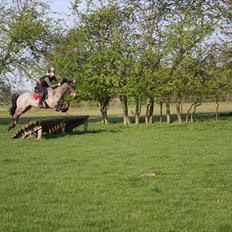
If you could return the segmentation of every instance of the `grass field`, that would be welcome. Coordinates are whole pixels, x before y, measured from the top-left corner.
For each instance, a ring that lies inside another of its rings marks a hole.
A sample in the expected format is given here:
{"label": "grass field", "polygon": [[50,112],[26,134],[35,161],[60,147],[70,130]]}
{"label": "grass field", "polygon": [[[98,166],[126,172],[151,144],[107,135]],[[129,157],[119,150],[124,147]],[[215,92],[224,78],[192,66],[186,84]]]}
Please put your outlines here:
{"label": "grass field", "polygon": [[[139,231],[143,232],[164,231],[228,232],[232,232],[232,118],[222,116],[217,123],[213,118],[201,117],[198,123],[178,125],[174,123],[170,125],[161,124],[132,126],[124,127],[116,116],[110,118],[114,123],[107,126],[101,125],[97,117],[91,116],[88,133],[79,135],[75,132],[67,135],[50,136],[39,141],[33,140],[11,140],[12,132],[5,131],[9,121],[4,107],[0,112],[0,232],[36,232],[109,231]],[[34,111],[25,116],[50,116],[54,113],[49,111],[41,113]],[[94,115],[94,111],[81,109],[78,113]],[[29,118],[23,118],[21,124],[25,123]]]}

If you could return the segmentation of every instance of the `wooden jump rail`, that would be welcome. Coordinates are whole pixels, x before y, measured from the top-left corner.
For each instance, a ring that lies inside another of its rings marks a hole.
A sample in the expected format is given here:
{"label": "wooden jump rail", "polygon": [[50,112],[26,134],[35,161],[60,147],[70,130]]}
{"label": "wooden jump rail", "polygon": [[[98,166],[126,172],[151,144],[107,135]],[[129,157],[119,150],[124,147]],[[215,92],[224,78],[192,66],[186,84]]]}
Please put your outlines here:
{"label": "wooden jump rail", "polygon": [[35,120],[31,121],[27,124],[20,128],[20,129],[11,137],[15,139],[18,138],[34,138],[41,139],[42,135],[46,134],[67,133],[72,131],[75,128],[81,125],[84,125],[84,130],[82,131],[86,132],[87,130],[88,124],[88,120],[89,116],[69,116],[71,117],[57,118],[53,118],[41,120]]}

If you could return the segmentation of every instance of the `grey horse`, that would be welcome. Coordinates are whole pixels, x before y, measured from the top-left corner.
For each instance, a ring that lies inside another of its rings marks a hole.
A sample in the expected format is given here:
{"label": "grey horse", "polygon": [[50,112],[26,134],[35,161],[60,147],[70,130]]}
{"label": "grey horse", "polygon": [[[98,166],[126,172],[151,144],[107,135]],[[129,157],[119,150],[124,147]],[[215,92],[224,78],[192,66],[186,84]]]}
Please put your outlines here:
{"label": "grey horse", "polygon": [[[40,100],[35,100],[33,97],[33,92],[24,92],[26,93],[18,94],[20,93],[15,93],[12,97],[12,105],[10,109],[10,113],[12,117],[12,119],[8,129],[9,130],[15,127],[21,115],[29,110],[33,107],[35,108],[39,108],[38,104]],[[74,88],[73,82],[70,80],[64,79],[61,83],[61,85],[54,89],[50,88],[48,88],[48,96],[45,102],[49,109],[50,108],[57,109],[57,107],[59,107],[61,103],[60,103],[63,97],[66,92],[70,92],[73,97],[76,96],[76,92]]]}

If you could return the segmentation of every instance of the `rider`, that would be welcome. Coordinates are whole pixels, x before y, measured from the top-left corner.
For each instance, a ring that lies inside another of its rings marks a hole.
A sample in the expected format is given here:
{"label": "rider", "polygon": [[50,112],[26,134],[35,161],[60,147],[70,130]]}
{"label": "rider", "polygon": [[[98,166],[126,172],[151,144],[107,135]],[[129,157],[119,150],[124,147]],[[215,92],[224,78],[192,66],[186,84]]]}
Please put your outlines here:
{"label": "rider", "polygon": [[60,86],[60,84],[56,78],[55,75],[55,69],[52,67],[50,67],[47,74],[39,79],[37,81],[36,88],[37,86],[40,96],[40,98],[38,106],[41,108],[46,108],[43,103],[46,98],[48,93],[47,90],[48,87],[53,88],[57,88],[55,87]]}

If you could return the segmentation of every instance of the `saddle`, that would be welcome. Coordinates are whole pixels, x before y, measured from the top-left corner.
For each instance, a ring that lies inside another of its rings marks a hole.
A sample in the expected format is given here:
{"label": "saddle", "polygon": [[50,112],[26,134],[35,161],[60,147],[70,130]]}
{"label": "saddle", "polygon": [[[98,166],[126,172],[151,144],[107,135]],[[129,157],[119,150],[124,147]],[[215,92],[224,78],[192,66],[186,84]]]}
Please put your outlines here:
{"label": "saddle", "polygon": [[[34,91],[32,95],[32,98],[35,100],[40,100],[41,97],[38,87],[34,87]],[[46,95],[45,99],[49,98],[48,97],[48,95],[46,91]]]}

